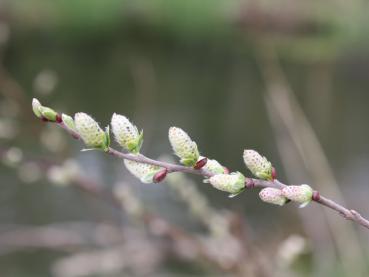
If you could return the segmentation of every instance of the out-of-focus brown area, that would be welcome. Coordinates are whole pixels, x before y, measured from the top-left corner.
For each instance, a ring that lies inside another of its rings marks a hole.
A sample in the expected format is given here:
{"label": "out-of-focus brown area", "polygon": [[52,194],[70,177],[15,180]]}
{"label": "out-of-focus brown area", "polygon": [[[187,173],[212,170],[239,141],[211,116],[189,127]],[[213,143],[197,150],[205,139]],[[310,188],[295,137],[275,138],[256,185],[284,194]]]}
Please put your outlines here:
{"label": "out-of-focus brown area", "polygon": [[217,0],[188,1],[60,0],[0,0],[0,275],[13,277],[34,276],[73,277],[92,276],[368,276],[368,231],[313,203],[302,210],[292,203],[282,207],[268,205],[258,200],[258,190],[247,191],[233,198],[204,184],[198,176],[171,174],[161,184],[142,184],[126,171],[122,162],[97,151],[79,152],[84,147],[55,126],[41,122],[31,112],[31,101],[34,96],[44,104],[71,115],[81,111],[91,114],[105,127],[114,112],[126,115],[145,133],[142,151],[149,157],[175,161],[167,137],[168,127],[177,126],[186,130],[197,143],[202,155],[214,158],[232,170],[249,174],[242,161],[243,148],[255,149],[267,157],[277,169],[279,179],[292,184],[307,183],[329,197],[369,216],[368,194],[369,136],[368,118],[369,60],[368,3],[359,0],[322,2]]}

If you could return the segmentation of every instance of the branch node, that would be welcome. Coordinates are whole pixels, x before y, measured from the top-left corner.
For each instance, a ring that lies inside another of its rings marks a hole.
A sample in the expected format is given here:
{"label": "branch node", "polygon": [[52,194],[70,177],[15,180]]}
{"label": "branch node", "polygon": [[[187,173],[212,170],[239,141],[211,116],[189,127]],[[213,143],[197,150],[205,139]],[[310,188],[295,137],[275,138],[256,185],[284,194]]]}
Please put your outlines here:
{"label": "branch node", "polygon": [[245,187],[249,189],[251,189],[255,187],[255,183],[254,183],[253,179],[249,178],[247,178],[245,183]]}
{"label": "branch node", "polygon": [[312,196],[312,200],[315,201],[319,201],[320,199],[320,193],[318,191],[314,191]]}

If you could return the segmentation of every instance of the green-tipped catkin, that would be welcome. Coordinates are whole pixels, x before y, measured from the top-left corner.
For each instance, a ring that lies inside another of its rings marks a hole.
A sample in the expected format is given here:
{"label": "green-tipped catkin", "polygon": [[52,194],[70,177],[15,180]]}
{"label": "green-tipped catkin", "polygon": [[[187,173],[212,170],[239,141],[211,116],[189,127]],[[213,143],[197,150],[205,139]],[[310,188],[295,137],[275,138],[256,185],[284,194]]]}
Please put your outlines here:
{"label": "green-tipped catkin", "polygon": [[80,113],[75,114],[74,121],[77,132],[80,135],[86,146],[97,149],[101,149],[105,151],[109,148],[109,135],[101,129],[97,122],[90,116],[85,113],[80,112]]}
{"label": "green-tipped catkin", "polygon": [[158,173],[165,169],[161,167],[144,163],[142,163],[125,159],[124,158],[124,163],[129,172],[131,173],[141,181],[141,182],[146,183],[152,183],[156,182],[153,177]]}
{"label": "green-tipped catkin", "polygon": [[179,128],[175,127],[171,127],[169,130],[169,140],[173,149],[173,150],[177,156],[181,159],[181,163],[187,166],[194,166],[198,160],[199,158],[199,152],[197,146],[197,144],[193,141],[191,139],[186,132]]}
{"label": "green-tipped catkin", "polygon": [[225,174],[227,173],[225,169],[217,160],[213,159],[209,159],[203,168],[203,169],[211,173],[216,174]]}
{"label": "green-tipped catkin", "polygon": [[281,190],[279,189],[268,187],[269,188],[265,188],[260,191],[259,196],[261,200],[267,203],[283,206],[288,200],[283,194]]}
{"label": "green-tipped catkin", "polygon": [[262,156],[257,152],[253,150],[244,150],[243,157],[246,165],[253,175],[261,179],[268,180],[272,180],[273,178],[273,169],[272,165],[266,158]]}
{"label": "green-tipped catkin", "polygon": [[301,204],[300,207],[304,207],[312,201],[313,191],[311,187],[308,185],[305,184],[301,185],[296,185],[286,186],[286,187],[282,189],[282,192],[285,197],[293,201],[297,202]]}
{"label": "green-tipped catkin", "polygon": [[132,153],[139,153],[143,140],[143,132],[139,133],[137,127],[130,122],[125,116],[114,113],[111,120],[112,131],[118,144],[120,144],[123,148]]}
{"label": "green-tipped catkin", "polygon": [[235,195],[239,193],[244,190],[245,186],[245,177],[239,172],[234,172],[230,174],[218,174],[211,177],[207,180],[205,180],[205,182],[209,182],[213,187],[219,190],[231,193],[233,195]]}

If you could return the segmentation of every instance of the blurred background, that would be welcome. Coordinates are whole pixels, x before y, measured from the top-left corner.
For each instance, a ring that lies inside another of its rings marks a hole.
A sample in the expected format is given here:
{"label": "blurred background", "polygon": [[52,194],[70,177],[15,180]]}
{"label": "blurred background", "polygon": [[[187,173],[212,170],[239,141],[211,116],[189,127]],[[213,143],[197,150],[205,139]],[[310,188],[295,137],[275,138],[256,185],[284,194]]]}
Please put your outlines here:
{"label": "blurred background", "polygon": [[242,161],[243,148],[252,148],[266,155],[277,169],[280,180],[294,184],[308,183],[326,196],[368,215],[369,117],[369,22],[367,1],[323,1],[171,0],[132,1],[114,0],[0,0],[0,276],[24,276],[82,277],[91,276],[368,276],[368,231],[349,222],[333,212],[313,204],[302,210],[292,203],[281,208],[260,202],[256,188],[233,198],[204,184],[199,177],[172,173],[162,184],[142,185],[124,169],[121,161],[97,152],[79,152],[84,147],[55,126],[41,122],[31,113],[31,98],[36,97],[44,104],[71,115],[80,111],[92,114],[103,126],[108,125],[113,112],[126,115],[146,133],[142,152],[152,158],[173,159],[166,131],[173,125],[185,129],[197,143],[203,155],[214,158],[231,169],[248,173]]}

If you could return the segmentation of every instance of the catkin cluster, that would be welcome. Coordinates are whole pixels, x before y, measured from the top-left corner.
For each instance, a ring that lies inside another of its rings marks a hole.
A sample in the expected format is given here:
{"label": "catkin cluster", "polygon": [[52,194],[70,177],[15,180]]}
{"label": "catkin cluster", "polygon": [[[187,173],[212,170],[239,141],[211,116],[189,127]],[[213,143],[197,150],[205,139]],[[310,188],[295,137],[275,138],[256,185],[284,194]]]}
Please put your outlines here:
{"label": "catkin cluster", "polygon": [[[200,155],[197,144],[185,131],[177,127],[170,127],[168,134],[169,141],[174,153],[179,158],[180,163],[195,170],[202,170],[204,176],[209,176],[204,179],[204,183],[209,183],[216,189],[229,193],[231,197],[235,196],[244,191],[248,184],[253,182],[251,178],[246,178],[241,172],[231,172],[216,160]],[[42,106],[38,99],[33,99],[32,106],[34,112],[36,116],[44,121],[53,122],[61,124],[72,133],[80,137],[88,148],[100,150],[107,152],[110,150],[110,127],[108,126],[103,130],[97,122],[88,114],[81,112],[75,114],[74,118],[65,114],[60,115],[51,108]],[[143,141],[143,130],[140,131],[126,116],[114,113],[111,119],[110,126],[116,142],[126,151],[135,156],[139,157],[141,148]],[[297,186],[287,186],[282,189],[268,187],[261,190],[259,194],[262,201],[281,206],[291,201],[299,202],[301,208],[312,201],[313,191],[310,186],[304,184]],[[124,159],[124,164],[127,169],[143,183],[154,183],[161,182],[169,172],[169,168],[167,168],[138,161],[135,159]],[[246,149],[243,154],[243,159],[246,166],[252,174],[256,178],[273,182],[276,177],[275,169],[267,159],[254,150]]]}

